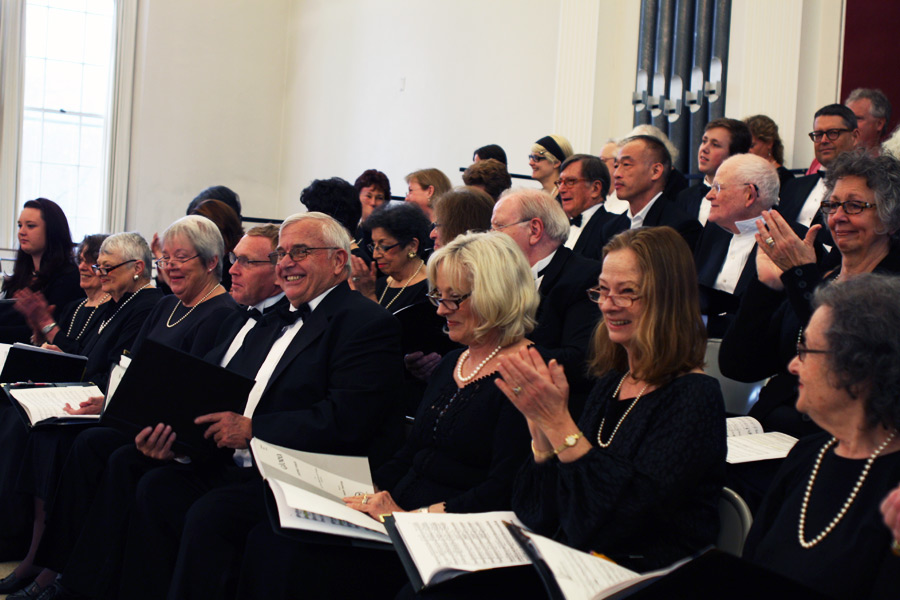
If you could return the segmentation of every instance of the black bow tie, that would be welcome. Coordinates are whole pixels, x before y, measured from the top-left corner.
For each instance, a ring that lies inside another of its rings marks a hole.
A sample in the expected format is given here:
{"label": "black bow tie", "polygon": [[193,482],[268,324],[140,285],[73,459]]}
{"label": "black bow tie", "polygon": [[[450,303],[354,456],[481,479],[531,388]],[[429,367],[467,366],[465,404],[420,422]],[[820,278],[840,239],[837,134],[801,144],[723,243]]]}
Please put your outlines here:
{"label": "black bow tie", "polygon": [[583,215],[579,214],[578,216],[572,217],[569,219],[570,225],[578,227],[582,226],[583,219]]}
{"label": "black bow tie", "polygon": [[282,326],[289,326],[294,324],[299,319],[306,319],[312,311],[307,303],[303,303],[295,310],[291,310],[291,304],[286,304],[280,307],[272,313],[272,318],[277,319],[281,322]]}
{"label": "black bow tie", "polygon": [[253,319],[251,320],[258,321],[261,319],[263,315],[258,309],[254,308],[250,308],[247,312],[248,316],[248,320]]}

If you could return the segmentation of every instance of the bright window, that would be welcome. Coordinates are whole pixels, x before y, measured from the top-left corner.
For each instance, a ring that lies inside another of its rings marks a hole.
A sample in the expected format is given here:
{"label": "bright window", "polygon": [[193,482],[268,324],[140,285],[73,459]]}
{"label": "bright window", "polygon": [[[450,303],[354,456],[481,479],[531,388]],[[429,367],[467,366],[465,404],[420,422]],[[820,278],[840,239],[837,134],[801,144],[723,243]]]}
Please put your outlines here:
{"label": "bright window", "polygon": [[107,200],[107,178],[110,99],[115,46],[115,0],[26,0],[24,111],[19,204],[36,197],[46,197],[58,203],[65,210],[75,241],[87,234],[101,232],[104,228]]}

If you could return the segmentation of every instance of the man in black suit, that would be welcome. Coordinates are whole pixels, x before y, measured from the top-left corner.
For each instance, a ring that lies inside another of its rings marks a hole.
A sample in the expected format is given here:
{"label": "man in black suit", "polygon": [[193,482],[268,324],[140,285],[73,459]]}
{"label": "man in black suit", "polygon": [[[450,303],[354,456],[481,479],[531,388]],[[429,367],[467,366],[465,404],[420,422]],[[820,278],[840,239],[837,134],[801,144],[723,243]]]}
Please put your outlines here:
{"label": "man in black suit", "polygon": [[703,229],[695,254],[700,289],[701,313],[706,317],[709,337],[722,337],[739,306],[741,295],[752,280],[756,278],[757,224],[762,218],[762,212],[771,208],[778,200],[779,181],[777,172],[768,161],[752,154],[739,154],[724,161],[718,169],[707,198],[710,205],[708,226]]}
{"label": "man in black suit", "polygon": [[705,226],[709,213],[710,205],[705,200],[720,164],[731,156],[748,152],[752,143],[752,135],[747,125],[742,121],[726,118],[711,120],[706,126],[698,151],[698,171],[705,176],[703,180],[679,193],[675,200],[684,211]]}
{"label": "man in black suit", "polygon": [[[278,279],[291,306],[266,319],[268,336],[249,336],[243,345],[260,350],[252,360],[260,364],[243,414],[216,413],[199,417],[196,423],[209,425],[206,434],[221,448],[237,449],[234,462],[218,460],[181,464],[172,461],[172,432],[163,426],[137,438],[137,448],[157,465],[131,485],[138,490],[127,538],[111,548],[108,540],[80,540],[61,583],[79,593],[100,597],[164,597],[175,565],[183,525],[187,519],[190,533],[215,532],[189,536],[184,543],[201,551],[190,550],[178,566],[181,586],[196,586],[196,597],[222,597],[238,567],[230,572],[224,565],[232,560],[238,565],[243,540],[249,528],[265,518],[262,480],[242,454],[253,435],[277,444],[305,450],[342,454],[368,455],[374,464],[386,459],[400,442],[400,411],[391,391],[402,377],[398,322],[388,313],[347,286],[350,238],[345,229],[322,213],[305,213],[288,218],[281,227],[280,244],[274,255]],[[134,447],[112,457],[101,489],[116,488],[116,479],[135,480],[126,471],[138,463]],[[108,564],[111,550],[121,553],[125,545],[120,591],[116,589],[118,569],[92,570],[91,554]]]}
{"label": "man in black suit", "polygon": [[585,154],[575,154],[566,159],[560,167],[560,178],[557,183],[562,207],[570,221],[570,227],[565,246],[576,253],[588,258],[599,259],[602,255],[602,249],[605,244],[602,232],[603,227],[613,217],[602,207],[610,188],[610,175],[606,166],[599,157]]}
{"label": "man in black suit", "polygon": [[586,371],[586,355],[594,328],[600,316],[597,306],[589,300],[586,290],[596,285],[603,263],[580,256],[563,245],[569,233],[568,219],[558,203],[544,191],[532,189],[516,189],[501,197],[494,207],[491,221],[493,230],[503,232],[512,238],[522,250],[532,268],[541,300],[536,316],[537,325],[528,338],[541,348],[546,359],[554,358],[563,366],[570,384],[570,409],[576,418],[591,387]]}
{"label": "man in black suit", "polygon": [[663,143],[654,136],[638,135],[625,140],[619,151],[613,182],[619,198],[629,202],[628,212],[611,219],[604,228],[604,237],[608,240],[616,234],[629,229],[644,226],[670,226],[680,233],[690,247],[694,249],[702,227],[698,221],[688,215],[676,205],[673,199],[663,194],[667,178],[672,168],[671,156]]}
{"label": "man in black suit", "polygon": [[831,104],[820,109],[815,113],[813,130],[809,135],[814,144],[816,158],[823,166],[817,173],[793,179],[785,184],[778,207],[779,213],[789,222],[795,222],[808,228],[815,224],[822,225],[816,240],[830,248],[833,244],[826,221],[818,208],[825,195],[824,173],[838,156],[855,148],[860,138],[856,116],[848,107],[840,104]]}

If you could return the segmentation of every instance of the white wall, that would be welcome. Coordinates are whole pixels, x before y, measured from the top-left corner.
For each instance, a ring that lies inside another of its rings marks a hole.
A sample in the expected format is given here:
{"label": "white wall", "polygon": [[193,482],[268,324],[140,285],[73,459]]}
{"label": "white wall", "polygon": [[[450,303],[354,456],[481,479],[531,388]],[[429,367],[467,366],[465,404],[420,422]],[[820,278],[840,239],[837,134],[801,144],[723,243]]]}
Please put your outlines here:
{"label": "white wall", "polygon": [[[456,185],[476,146],[499,142],[508,152],[511,172],[528,173],[526,155],[532,142],[547,133],[560,133],[575,141],[575,151],[597,152],[608,137],[618,137],[630,130],[633,114],[630,102],[637,52],[640,0],[253,0],[154,0],[141,3],[135,79],[134,121],[127,224],[149,235],[181,216],[188,201],[204,186],[221,183],[238,190],[248,216],[284,217],[299,210],[298,193],[314,178],[340,176],[351,181],[367,167],[387,172],[395,195],[405,194],[404,175],[421,167],[440,167]],[[802,0],[786,8],[775,0],[733,0],[727,115],[739,118],[758,112],[771,114],[780,125],[791,165],[805,165],[813,156],[806,136],[814,109],[837,99],[843,0]]]}
{"label": "white wall", "polygon": [[286,133],[283,175],[280,188],[280,211],[285,215],[299,210],[298,193],[314,178],[340,176],[352,182],[365,168],[377,168],[389,175],[393,195],[405,195],[404,175],[419,168],[436,167],[445,172],[455,184],[461,184],[460,167],[469,165],[474,148],[493,142],[506,148],[512,172],[529,173],[526,157],[532,142],[552,131],[559,2],[542,0],[433,0],[394,0],[387,2],[316,0],[296,0],[291,18],[290,55],[288,64]]}
{"label": "white wall", "polygon": [[806,134],[812,130],[813,114],[822,106],[839,101],[840,65],[843,26],[844,0],[807,0],[786,3],[782,0],[733,0],[726,105],[726,116],[742,119],[753,114],[766,114],[775,120],[784,143],[786,167],[793,168],[807,167],[814,157],[813,145]]}
{"label": "white wall", "polygon": [[133,114],[132,148],[127,219],[127,226],[150,236],[184,214],[187,204],[204,186],[225,184],[239,192],[247,215],[278,213],[278,188],[282,154],[288,17],[290,13],[290,0],[153,0],[140,3]]}

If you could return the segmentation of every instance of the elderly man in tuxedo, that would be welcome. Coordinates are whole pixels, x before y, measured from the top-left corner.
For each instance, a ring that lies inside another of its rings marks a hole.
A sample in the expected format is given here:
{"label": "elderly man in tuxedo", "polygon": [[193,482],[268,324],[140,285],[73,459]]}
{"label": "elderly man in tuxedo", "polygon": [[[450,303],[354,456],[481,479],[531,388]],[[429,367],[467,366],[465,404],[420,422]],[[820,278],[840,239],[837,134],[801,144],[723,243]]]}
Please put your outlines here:
{"label": "elderly man in tuxedo", "polygon": [[174,439],[171,430],[163,425],[111,458],[106,477],[91,513],[101,517],[106,488],[112,496],[123,494],[113,479],[134,464],[136,452],[156,464],[130,485],[134,507],[126,531],[79,540],[60,583],[78,593],[93,597],[164,598],[175,573],[174,588],[179,597],[222,597],[234,585],[246,533],[266,516],[263,501],[263,482],[245,455],[251,437],[257,436],[269,442],[308,451],[369,456],[374,465],[388,457],[400,442],[400,409],[391,392],[402,377],[399,323],[388,313],[347,286],[350,239],[345,229],[328,215],[313,212],[290,216],[281,226],[278,248],[269,256],[290,305],[265,318],[265,327],[245,340],[241,355],[258,367],[244,413],[217,413],[199,417],[196,423],[209,425],[206,434],[221,448],[236,449],[234,460],[211,460],[180,464],[171,450]]}
{"label": "elderly man in tuxedo", "polygon": [[531,266],[540,298],[537,314],[537,326],[529,336],[547,358],[555,358],[564,368],[571,387],[570,411],[579,412],[591,387],[586,377],[586,356],[592,333],[600,314],[586,294],[586,290],[595,286],[602,267],[600,262],[581,256],[563,245],[569,234],[569,222],[559,204],[548,194],[541,190],[520,188],[511,190],[502,196],[494,207],[491,222],[492,230],[501,232],[512,238],[522,250]]}
{"label": "elderly man in tuxedo", "polygon": [[777,171],[768,161],[752,154],[739,154],[725,160],[718,169],[706,198],[709,204],[709,223],[702,233],[695,252],[695,260],[700,288],[701,312],[705,316],[710,337],[722,337],[739,306],[741,294],[756,276],[755,254],[757,250],[755,235],[758,231],[756,223],[762,219],[762,212],[773,207],[778,200],[779,182]]}

